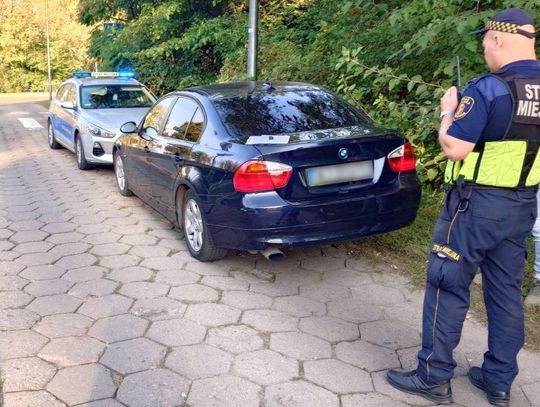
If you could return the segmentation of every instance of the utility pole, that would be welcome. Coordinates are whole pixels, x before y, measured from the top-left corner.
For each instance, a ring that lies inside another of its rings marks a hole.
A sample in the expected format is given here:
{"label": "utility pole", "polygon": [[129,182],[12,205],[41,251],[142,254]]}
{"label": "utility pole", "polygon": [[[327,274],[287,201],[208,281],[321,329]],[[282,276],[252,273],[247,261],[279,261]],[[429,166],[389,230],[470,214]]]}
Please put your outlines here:
{"label": "utility pole", "polygon": [[249,16],[248,39],[248,49],[247,72],[248,80],[253,81],[257,80],[258,34],[258,14],[259,0],[249,0]]}
{"label": "utility pole", "polygon": [[46,0],[46,36],[47,52],[47,56],[48,78],[48,83],[49,101],[53,100],[52,99],[52,91],[51,70],[51,61],[50,48],[49,27],[49,23],[48,0]]}

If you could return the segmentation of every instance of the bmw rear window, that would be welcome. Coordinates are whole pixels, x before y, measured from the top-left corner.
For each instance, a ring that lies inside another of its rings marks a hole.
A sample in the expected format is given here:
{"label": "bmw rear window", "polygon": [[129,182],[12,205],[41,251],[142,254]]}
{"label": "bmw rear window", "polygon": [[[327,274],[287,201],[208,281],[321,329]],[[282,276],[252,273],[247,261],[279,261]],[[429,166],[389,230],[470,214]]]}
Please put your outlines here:
{"label": "bmw rear window", "polygon": [[330,93],[320,90],[300,90],[296,89],[290,90],[286,89],[263,93],[258,93],[246,96],[229,97],[214,99],[212,102],[230,134],[234,137],[245,142],[251,136],[280,134],[348,127],[370,122],[369,118],[343,100]]}
{"label": "bmw rear window", "polygon": [[81,106],[86,109],[130,108],[145,107],[149,107],[153,105],[154,99],[148,90],[141,86],[109,85],[90,85],[81,87]]}

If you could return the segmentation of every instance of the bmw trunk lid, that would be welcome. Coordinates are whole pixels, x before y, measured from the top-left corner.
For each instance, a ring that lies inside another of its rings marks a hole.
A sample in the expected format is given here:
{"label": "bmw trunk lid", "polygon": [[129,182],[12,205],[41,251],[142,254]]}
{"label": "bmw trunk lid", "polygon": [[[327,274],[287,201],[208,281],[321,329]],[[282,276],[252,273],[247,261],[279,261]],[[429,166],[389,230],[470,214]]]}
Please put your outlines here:
{"label": "bmw trunk lid", "polygon": [[278,189],[280,196],[289,201],[303,201],[313,199],[341,199],[349,198],[353,195],[367,195],[381,192],[385,189],[391,190],[398,188],[399,172],[392,171],[387,162],[388,155],[404,144],[405,140],[394,132],[368,124],[354,127],[267,136],[252,136],[245,143],[254,145],[260,152],[265,161],[279,162],[291,166],[293,170],[290,180],[284,188]]}

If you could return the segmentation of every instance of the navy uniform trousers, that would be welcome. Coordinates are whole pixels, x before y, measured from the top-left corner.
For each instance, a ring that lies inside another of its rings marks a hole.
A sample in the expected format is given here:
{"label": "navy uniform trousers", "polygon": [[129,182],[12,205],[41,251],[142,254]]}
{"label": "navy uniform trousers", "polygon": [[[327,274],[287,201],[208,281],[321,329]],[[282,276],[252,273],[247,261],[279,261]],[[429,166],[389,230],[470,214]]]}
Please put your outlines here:
{"label": "navy uniform trousers", "polygon": [[488,350],[485,354],[482,369],[484,378],[491,389],[508,392],[518,372],[516,357],[524,342],[524,320],[521,289],[526,252],[526,240],[536,219],[536,193],[534,188],[521,189],[485,188],[467,185],[462,190],[462,196],[468,197],[467,203],[461,200],[456,187],[449,191],[434,230],[433,244],[429,259],[426,290],[424,299],[422,348],[418,355],[419,362],[417,371],[422,378],[430,382],[438,382],[451,379],[456,365],[452,352],[459,343],[464,320],[469,307],[470,292],[469,287],[479,267],[482,273],[483,292],[488,316]]}

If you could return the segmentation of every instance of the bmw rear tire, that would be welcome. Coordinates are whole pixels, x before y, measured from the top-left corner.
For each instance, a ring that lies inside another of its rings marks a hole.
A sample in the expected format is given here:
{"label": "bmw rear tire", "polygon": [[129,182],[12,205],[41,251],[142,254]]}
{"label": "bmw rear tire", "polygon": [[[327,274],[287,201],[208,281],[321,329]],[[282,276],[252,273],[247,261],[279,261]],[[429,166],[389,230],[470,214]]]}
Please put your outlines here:
{"label": "bmw rear tire", "polygon": [[85,155],[83,144],[81,139],[80,136],[76,136],[75,139],[75,149],[77,164],[79,169],[82,170],[88,170],[92,168],[92,167],[87,161]]}
{"label": "bmw rear tire", "polygon": [[51,149],[60,149],[61,145],[56,141],[54,130],[51,122],[49,119],[48,124],[48,144]]}
{"label": "bmw rear tire", "polygon": [[187,246],[191,256],[202,262],[208,262],[218,260],[222,258],[227,254],[227,250],[214,245],[209,229],[207,225],[206,216],[200,205],[200,201],[196,194],[191,189],[186,192],[182,208],[182,226]]}
{"label": "bmw rear tire", "polygon": [[129,196],[133,195],[132,191],[130,190],[127,178],[125,173],[123,159],[118,151],[114,153],[114,170],[118,189],[121,195],[125,196]]}

